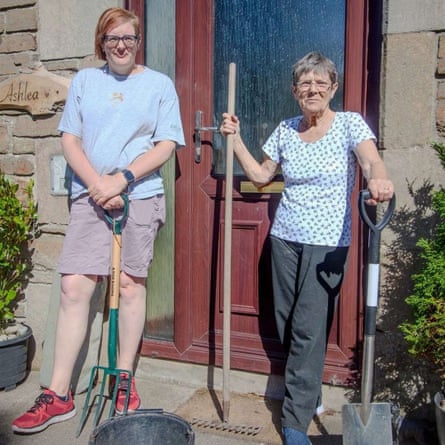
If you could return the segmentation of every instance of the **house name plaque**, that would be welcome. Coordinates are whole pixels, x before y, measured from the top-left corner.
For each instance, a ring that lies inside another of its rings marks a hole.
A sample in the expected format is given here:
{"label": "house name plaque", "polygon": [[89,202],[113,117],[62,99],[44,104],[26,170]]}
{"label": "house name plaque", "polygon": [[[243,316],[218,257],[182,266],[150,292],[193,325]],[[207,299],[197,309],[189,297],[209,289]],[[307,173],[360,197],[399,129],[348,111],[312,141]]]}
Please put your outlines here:
{"label": "house name plaque", "polygon": [[8,79],[0,83],[0,110],[24,110],[35,116],[52,115],[62,106],[66,99],[70,82],[70,79],[49,72],[45,69],[41,67],[29,73],[22,73]]}

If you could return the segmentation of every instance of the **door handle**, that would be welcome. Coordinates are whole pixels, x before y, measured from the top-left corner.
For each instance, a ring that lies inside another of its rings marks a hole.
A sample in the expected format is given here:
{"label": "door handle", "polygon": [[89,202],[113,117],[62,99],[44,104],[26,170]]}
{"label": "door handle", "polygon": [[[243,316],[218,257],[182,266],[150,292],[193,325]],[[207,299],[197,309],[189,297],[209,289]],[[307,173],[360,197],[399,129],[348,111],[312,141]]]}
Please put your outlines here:
{"label": "door handle", "polygon": [[219,133],[219,127],[202,127],[202,118],[203,112],[199,110],[195,112],[195,125],[194,132],[195,154],[195,162],[200,164],[201,160],[202,143],[201,136],[201,131],[208,131],[216,133]]}

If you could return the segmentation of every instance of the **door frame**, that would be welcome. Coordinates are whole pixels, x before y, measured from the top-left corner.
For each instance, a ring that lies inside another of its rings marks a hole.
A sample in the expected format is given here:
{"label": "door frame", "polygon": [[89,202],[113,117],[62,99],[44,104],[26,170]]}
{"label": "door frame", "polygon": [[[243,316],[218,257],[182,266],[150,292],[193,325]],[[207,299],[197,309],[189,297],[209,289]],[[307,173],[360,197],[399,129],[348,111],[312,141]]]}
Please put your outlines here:
{"label": "door frame", "polygon": [[[338,314],[338,327],[349,325],[349,332],[340,340],[350,347],[351,353],[350,361],[344,371],[339,373],[338,360],[345,360],[332,350],[328,350],[323,380],[330,383],[347,384],[352,382],[356,379],[359,366],[359,348],[362,338],[363,314],[363,259],[365,254],[364,229],[360,221],[357,209],[353,205],[353,237],[348,270],[342,290],[342,296],[355,304],[344,304]],[[176,239],[175,266],[175,288],[181,288],[183,297],[175,299],[175,314],[182,314],[175,317],[174,342],[147,339],[143,340],[141,350],[142,355],[208,364],[209,352],[191,347],[193,337],[192,333],[191,284],[192,276],[188,272],[187,263],[192,246],[192,236]],[[344,109],[359,112],[365,116],[369,105],[368,84],[368,46],[372,47],[376,42],[375,35],[369,40],[369,0],[346,0],[346,26]],[[213,0],[201,0],[200,12],[195,15],[187,0],[176,1],[176,28],[188,29],[187,38],[176,35],[176,73],[187,72],[189,78],[193,78],[193,85],[197,84],[211,92],[212,86],[208,80],[213,69],[212,51],[213,43],[213,23],[204,13],[212,8]],[[188,157],[193,156],[193,143],[194,113],[196,109],[211,109],[212,104],[200,99],[199,91],[188,83],[180,81],[186,76],[178,76],[176,87],[179,96],[187,149],[177,151],[177,176],[175,214],[178,222],[186,221],[190,210],[187,205],[190,201],[191,179],[196,168],[207,168],[189,161]],[[145,9],[145,0],[127,0],[124,5],[144,19]],[[203,42],[211,50],[199,54],[199,69],[195,69],[192,60],[197,56],[193,45],[195,41]],[[144,63],[144,40],[138,55],[138,63]],[[357,201],[357,190],[364,184],[360,174],[357,186],[352,198]],[[141,21],[143,35],[143,19]]]}

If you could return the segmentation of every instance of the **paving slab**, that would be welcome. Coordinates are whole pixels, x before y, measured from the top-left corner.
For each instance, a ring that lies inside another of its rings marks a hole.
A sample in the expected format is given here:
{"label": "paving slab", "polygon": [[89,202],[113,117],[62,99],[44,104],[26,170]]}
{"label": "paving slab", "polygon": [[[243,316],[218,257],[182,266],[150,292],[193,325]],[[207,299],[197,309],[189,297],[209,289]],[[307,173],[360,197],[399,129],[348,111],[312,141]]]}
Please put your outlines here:
{"label": "paving slab", "polygon": [[[233,384],[234,390],[231,394],[230,409],[232,416],[229,421],[230,426],[251,426],[260,428],[261,434],[248,434],[238,431],[228,431],[221,428],[222,420],[214,415],[220,412],[221,396],[217,383],[214,389],[208,385],[209,370],[202,366],[196,367],[165,361],[147,361],[140,366],[140,371],[136,374],[138,391],[146,409],[159,409],[179,415],[191,424],[194,416],[208,424],[203,426],[192,424],[192,428],[195,434],[195,445],[282,445],[279,433],[280,401],[261,394],[261,388],[267,376],[245,373],[238,374],[234,372]],[[77,415],[68,421],[50,426],[43,432],[31,435],[13,434],[10,425],[13,419],[32,406],[34,400],[40,393],[38,371],[33,371],[15,389],[8,391],[0,391],[0,445],[88,445],[94,427],[90,415],[80,436],[76,438],[80,415],[85,399],[85,394],[75,395]],[[313,445],[341,445],[341,406],[344,400],[341,388],[327,387],[324,392],[325,413],[313,422],[310,429],[310,437]],[[218,383],[221,370],[215,369],[211,380]],[[217,419],[217,428],[207,425]],[[106,422],[105,414],[99,422]],[[246,391],[240,391],[240,386]]]}

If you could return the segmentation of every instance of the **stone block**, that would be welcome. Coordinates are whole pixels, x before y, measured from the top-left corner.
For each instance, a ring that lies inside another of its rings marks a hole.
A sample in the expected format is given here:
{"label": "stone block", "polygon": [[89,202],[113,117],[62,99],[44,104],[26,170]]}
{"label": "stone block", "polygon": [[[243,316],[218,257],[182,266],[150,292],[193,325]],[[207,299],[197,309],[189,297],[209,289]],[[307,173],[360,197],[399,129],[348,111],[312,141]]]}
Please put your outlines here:
{"label": "stone block", "polygon": [[43,232],[33,243],[34,252],[33,259],[33,280],[36,281],[36,273],[45,273],[46,279],[39,278],[38,282],[43,282],[50,283],[56,266],[57,260],[62,249],[63,241],[64,237],[61,235],[48,234],[48,233]]}
{"label": "stone block", "polygon": [[31,33],[15,33],[3,35],[0,41],[0,53],[12,53],[24,51],[35,50],[37,49],[36,37]]}
{"label": "stone block", "polygon": [[8,76],[14,75],[19,73],[19,71],[25,67],[28,67],[36,56],[36,54],[31,52],[19,52],[21,53],[9,54],[0,54],[0,76]]}
{"label": "stone block", "polygon": [[430,181],[437,189],[441,186],[445,186],[445,178],[443,174],[443,170],[438,160],[436,153],[429,144],[424,146],[417,146],[405,148],[395,148],[391,150],[384,151],[383,156],[389,175],[394,184],[397,197],[397,207],[400,208],[406,205],[411,206],[412,200],[408,192],[408,184],[413,182],[417,185],[416,188],[422,185],[424,181]]}
{"label": "stone block", "polygon": [[32,6],[36,4],[37,0],[2,0],[0,4],[0,10],[5,10],[10,8],[14,8],[28,6]]}
{"label": "stone block", "polygon": [[105,61],[103,60],[98,59],[94,56],[88,56],[80,60],[80,69],[91,67],[100,67],[104,65]]}
{"label": "stone block", "polygon": [[79,59],[69,59],[67,60],[59,60],[49,61],[45,62],[45,65],[48,70],[52,72],[69,72],[70,74],[69,77],[71,78],[73,74],[70,73],[80,71],[80,63]]}
{"label": "stone block", "polygon": [[[396,196],[396,215],[400,210],[404,213],[415,211],[415,205],[409,191],[409,185],[415,190],[420,189],[425,183],[429,182],[437,189],[445,184],[445,179],[435,151],[429,145],[420,147],[396,148],[384,152],[383,155],[388,174],[394,184]],[[384,249],[392,244],[395,238],[395,233],[390,229],[382,231],[382,266],[385,262],[384,257]],[[418,240],[406,239],[404,243],[414,249],[414,243]],[[382,271],[382,279],[383,277],[385,268],[383,266]],[[399,310],[403,310],[406,307],[402,305]]]}
{"label": "stone block", "polygon": [[35,161],[34,156],[24,155],[26,156],[15,156],[15,160],[14,175],[21,176],[29,176],[33,174],[35,170],[34,163]]}
{"label": "stone block", "polygon": [[60,114],[56,113],[55,115],[42,117],[43,118],[35,119],[25,113],[17,117],[13,132],[13,136],[18,137],[33,137],[38,138],[43,137],[56,136],[60,135],[57,129],[60,119]]}
{"label": "stone block", "polygon": [[391,0],[386,2],[387,33],[405,33],[423,31],[430,31],[443,30],[444,26],[443,19],[445,16],[445,2],[442,0]]}
{"label": "stone block", "polygon": [[382,81],[380,140],[380,147],[387,149],[415,146],[423,146],[429,144],[435,135],[434,126],[435,118],[431,98],[435,97],[436,83],[434,76],[437,60],[437,40],[434,33],[409,33],[401,35],[390,35],[386,36],[382,70],[383,74]]}
{"label": "stone block", "polygon": [[26,138],[13,138],[13,144],[12,153],[17,155],[24,154],[35,154],[35,148],[36,142],[34,139]]}
{"label": "stone block", "polygon": [[12,144],[12,140],[10,136],[9,135],[8,126],[5,124],[0,123],[0,154],[4,154],[8,153],[10,149]]}
{"label": "stone block", "polygon": [[445,100],[439,102],[437,107],[436,110],[436,124],[437,130],[439,134],[441,137],[445,137]]}
{"label": "stone block", "polygon": [[443,99],[445,99],[445,81],[439,81],[438,84],[437,94],[437,98],[438,100]]}
{"label": "stone block", "polygon": [[14,9],[8,10],[5,14],[5,18],[6,24],[5,28],[7,32],[28,31],[37,31],[37,14],[35,8],[21,8],[19,9]]}
{"label": "stone block", "polygon": [[438,54],[437,73],[439,75],[444,75],[445,73],[445,34],[441,34],[439,37],[438,50]]}
{"label": "stone block", "polygon": [[441,137],[445,137],[445,81],[439,81],[438,84],[437,94],[436,117],[436,128],[438,132]]}
{"label": "stone block", "polygon": [[439,37],[438,54],[438,58],[445,58],[445,34],[440,34]]}
{"label": "stone block", "polygon": [[0,156],[0,168],[6,175],[29,176],[33,174],[34,170],[34,156],[18,156],[6,155],[4,156]]}
{"label": "stone block", "polygon": [[440,58],[442,59],[438,59],[437,66],[437,74],[440,75],[445,75],[445,58]]}
{"label": "stone block", "polygon": [[27,199],[26,189],[33,178],[31,178],[23,176],[15,176],[10,179],[15,183],[19,185],[19,190],[18,188],[17,196],[22,203],[26,203],[28,198]]}

